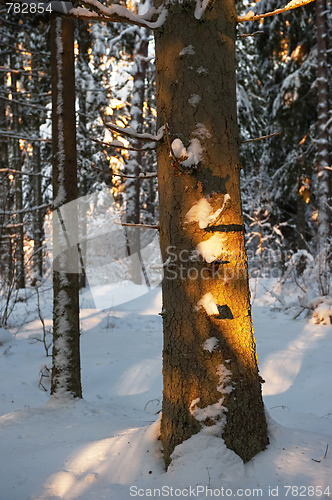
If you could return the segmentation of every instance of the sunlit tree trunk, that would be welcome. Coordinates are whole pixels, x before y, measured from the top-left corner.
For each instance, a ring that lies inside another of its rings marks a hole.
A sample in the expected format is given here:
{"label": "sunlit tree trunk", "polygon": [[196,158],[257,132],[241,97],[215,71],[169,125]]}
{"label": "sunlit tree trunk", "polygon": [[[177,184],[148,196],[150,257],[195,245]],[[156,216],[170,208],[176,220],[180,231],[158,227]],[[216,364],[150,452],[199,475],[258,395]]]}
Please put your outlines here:
{"label": "sunlit tree trunk", "polygon": [[[41,279],[43,275],[43,253],[42,249],[43,241],[43,215],[41,209],[36,209],[33,213],[33,232],[34,246],[33,267],[35,279]],[[42,195],[41,170],[41,163],[40,146],[38,142],[35,142],[33,149],[33,170],[34,174],[33,181],[33,203],[34,207],[38,207],[42,205]],[[37,131],[39,127],[39,124],[37,120]]]}
{"label": "sunlit tree trunk", "polygon": [[77,246],[70,247],[70,241],[77,242],[78,224],[77,212],[74,205],[70,212],[70,220],[63,221],[61,208],[64,204],[77,199],[77,164],[76,141],[75,104],[74,49],[74,20],[60,17],[52,18],[51,25],[52,102],[52,136],[54,216],[58,217],[58,224],[53,224],[53,246],[55,254],[60,256],[54,261],[53,282],[54,297],[53,310],[53,360],[51,394],[57,397],[68,395],[81,398],[80,352],[79,343],[80,332],[79,327],[79,268]]}
{"label": "sunlit tree trunk", "polygon": [[[144,124],[143,111],[145,99],[145,79],[147,66],[148,44],[148,36],[146,28],[140,28],[134,56],[133,87],[131,103],[131,125],[138,133],[142,133]],[[138,150],[129,152],[129,160],[127,163],[127,172],[131,177],[126,179],[126,222],[134,224],[139,224],[141,211],[140,202],[140,197],[141,181],[139,176],[142,171],[143,152],[139,150],[144,146],[140,139],[137,139],[132,142],[132,147]],[[126,229],[129,254],[136,254],[142,265],[141,252],[141,238],[140,229],[132,227]],[[140,268],[133,263],[131,271],[131,279],[136,283],[142,283],[142,273]]]}
{"label": "sunlit tree trunk", "polygon": [[239,180],[239,142],[236,113],[235,78],[235,56],[234,52],[236,13],[232,0],[213,3],[200,20],[198,12],[194,12],[195,2],[170,3],[167,20],[156,33],[157,110],[160,126],[165,125],[166,132],[164,141],[158,150],[158,167],[160,210],[160,234],[163,259],[167,263],[163,284],[163,312],[164,336],[163,369],[164,387],[161,432],[166,467],[175,446],[207,426],[225,441],[226,445],[246,461],[265,448],[268,442],[266,422],[259,377],[252,324]]}

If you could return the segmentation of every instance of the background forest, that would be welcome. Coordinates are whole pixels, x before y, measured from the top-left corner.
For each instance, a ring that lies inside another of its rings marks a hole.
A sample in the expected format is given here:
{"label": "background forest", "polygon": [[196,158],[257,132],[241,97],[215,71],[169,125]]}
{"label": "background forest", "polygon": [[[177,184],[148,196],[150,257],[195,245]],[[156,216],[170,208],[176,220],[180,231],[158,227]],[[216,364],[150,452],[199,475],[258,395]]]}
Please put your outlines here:
{"label": "background forest", "polygon": [[[318,114],[317,31],[315,7],[313,3],[305,7],[253,23],[239,24],[237,52],[238,63],[237,78],[238,114],[241,138],[242,193],[251,276],[271,276],[279,278],[279,284],[295,287],[296,301],[283,298],[282,288],[277,291],[281,307],[297,306],[295,314],[314,309],[319,304],[312,299],[330,294],[330,250],[318,259],[319,195],[317,157],[319,142]],[[16,290],[36,285],[50,273],[50,261],[45,243],[45,223],[50,219],[52,199],[51,126],[50,23],[45,15],[18,15],[1,8],[0,73],[0,169],[1,287],[0,322],[5,326],[14,303]],[[136,151],[125,148],[142,149],[139,140],[129,146],[128,138],[106,128],[105,123],[111,123],[119,127],[132,126],[137,132],[155,133],[156,114],[154,98],[155,77],[152,35],[147,29],[113,23],[92,23],[81,21],[76,23],[75,44],[76,109],[79,196],[101,191],[106,185],[113,194],[124,222],[154,224],[158,222],[158,205],[155,152],[151,150]],[[262,12],[267,12],[279,7],[279,2],[261,0],[253,9]],[[330,42],[332,29],[331,5],[328,1],[326,13],[326,40]],[[326,50],[330,80],[332,50],[329,45]],[[326,119],[326,129],[331,139],[331,114]],[[275,133],[271,138],[258,141],[251,140]],[[239,3],[239,13],[244,12],[244,5]],[[327,159],[331,153],[330,139]],[[326,207],[328,218],[331,209]]]}

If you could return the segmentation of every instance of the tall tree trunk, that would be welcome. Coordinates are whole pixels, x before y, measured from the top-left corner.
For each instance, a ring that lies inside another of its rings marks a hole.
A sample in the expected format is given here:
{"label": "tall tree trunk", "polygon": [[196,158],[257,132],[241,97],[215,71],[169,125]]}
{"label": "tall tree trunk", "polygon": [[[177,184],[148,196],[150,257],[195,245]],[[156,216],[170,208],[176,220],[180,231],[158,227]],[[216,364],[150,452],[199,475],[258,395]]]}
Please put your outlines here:
{"label": "tall tree trunk", "polygon": [[[51,55],[52,77],[52,128],[54,216],[58,223],[53,223],[53,241],[54,255],[60,255],[54,262],[53,281],[54,296],[53,313],[53,360],[51,394],[60,397],[67,394],[76,397],[82,397],[80,368],[79,327],[79,286],[77,241],[78,225],[77,208],[74,203],[70,213],[70,220],[64,218],[60,206],[77,199],[77,164],[76,141],[75,101],[74,52],[74,20],[60,17],[54,17],[51,22]],[[75,243],[70,249],[70,241]]]}
{"label": "tall tree trunk", "polygon": [[[148,36],[146,28],[140,28],[139,33],[139,38],[134,56],[135,64],[135,71],[133,77],[133,87],[131,105],[131,126],[139,133],[143,132],[144,123],[143,110],[145,99],[145,79],[147,66],[148,44]],[[139,177],[142,170],[143,152],[138,150],[144,145],[140,139],[137,139],[132,142],[133,147],[139,151],[131,151],[127,165],[127,173],[136,178],[128,178],[126,181],[126,222],[136,224],[140,224],[140,195],[141,181]],[[136,260],[133,260],[131,272],[131,279],[136,283],[140,284],[142,281],[142,273],[140,267],[142,267],[145,278],[148,281],[141,256],[141,234],[139,228],[129,227],[126,232],[127,236],[128,249],[128,253],[132,255],[137,255],[141,265],[139,266],[135,265]]]}
{"label": "tall tree trunk", "polygon": [[[24,217],[22,212],[23,208],[23,201],[22,178],[21,174],[16,174],[15,179],[15,207],[16,213],[15,224],[17,224],[16,235],[17,233],[15,251],[15,272],[16,276],[15,279],[17,288],[25,288],[25,275],[24,252],[24,234],[23,221]],[[17,74],[12,74],[12,90],[13,102],[12,106],[13,118],[13,129],[15,133],[19,135],[19,113],[18,106],[16,101],[20,99],[16,88],[17,78]],[[16,171],[20,172],[22,169],[22,165],[23,161],[18,139],[13,139],[13,147],[14,159],[13,166]]]}
{"label": "tall tree trunk", "polygon": [[[41,279],[43,275],[43,255],[42,248],[44,231],[43,230],[43,218],[41,209],[33,211],[33,228],[34,250],[33,262],[34,278]],[[40,146],[38,142],[35,142],[33,148],[33,173],[35,174],[33,178],[33,203],[35,207],[42,205],[41,168]],[[36,130],[39,130],[39,122],[37,122]]]}
{"label": "tall tree trunk", "polygon": [[226,445],[246,461],[265,448],[268,442],[266,422],[259,377],[252,324],[239,180],[240,171],[235,86],[235,38],[236,14],[233,0],[212,3],[202,19],[197,19],[194,12],[195,2],[170,3],[165,24],[155,32],[157,87],[157,109],[160,126],[165,124],[166,138],[158,150],[158,166],[160,213],[160,235],[163,260],[167,263],[163,284],[163,312],[164,336],[163,369],[164,387],[161,432],[166,467],[170,462],[174,447],[206,426],[214,426],[215,433],[224,439]]}
{"label": "tall tree trunk", "polygon": [[[6,229],[9,219],[9,214],[11,207],[11,203],[10,182],[7,173],[2,173],[0,179],[0,209],[1,213],[0,220],[0,241],[1,263],[0,271],[1,287],[9,284],[12,280],[13,263],[12,254],[12,242]],[[6,169],[9,165],[8,145],[6,137],[2,136],[0,139],[0,168]],[[0,126],[2,130],[7,130],[8,126],[8,121],[6,115],[5,99],[0,97]],[[4,63],[2,55],[0,62]]]}
{"label": "tall tree trunk", "polygon": [[[89,141],[89,134],[87,128],[87,92],[89,81],[86,73],[89,71],[89,52],[90,45],[88,37],[88,27],[86,23],[79,23],[77,27],[77,37],[79,52],[79,60],[82,70],[81,77],[86,77],[84,83],[78,92],[79,111],[78,122],[78,130],[83,138],[80,155],[78,163],[79,175],[79,196],[81,199],[80,204],[79,223],[81,258],[83,263],[86,262],[87,254],[87,220],[88,204],[83,201],[82,197],[86,196],[88,192],[88,186],[87,175],[84,166],[84,160],[91,157]],[[80,288],[85,288],[88,284],[84,265],[82,267],[79,279]]]}
{"label": "tall tree trunk", "polygon": [[318,226],[319,246],[322,251],[326,247],[328,238],[330,234],[330,210],[329,206],[331,193],[331,171],[329,170],[330,164],[328,127],[329,113],[328,86],[327,47],[326,39],[327,35],[326,16],[327,12],[326,5],[326,0],[316,0],[317,32],[318,72],[317,86],[318,98],[318,135],[317,148],[316,167],[319,181],[318,194],[319,205]]}
{"label": "tall tree trunk", "polygon": [[[140,28],[140,33],[137,48],[134,55],[135,65],[135,71],[133,77],[133,87],[131,105],[131,125],[138,133],[142,133],[144,121],[143,114],[143,109],[145,98],[145,79],[147,63],[148,47],[148,36],[145,28]],[[140,175],[143,156],[143,151],[131,151],[127,167],[127,173],[137,177],[134,179],[127,179],[126,184],[127,199],[126,214],[126,221],[132,223],[140,223],[140,181],[139,176]],[[132,144],[134,148],[140,149],[144,145],[140,139],[136,139]]]}
{"label": "tall tree trunk", "polygon": [[327,45],[326,41],[327,35],[326,15],[327,11],[326,6],[326,0],[316,0],[317,32],[318,70],[317,88],[318,94],[318,134],[317,149],[316,166],[318,177],[318,241],[320,273],[320,293],[324,295],[328,294],[330,289],[328,253],[329,239],[331,235],[331,179],[328,126],[329,114],[328,81],[327,52]]}
{"label": "tall tree trunk", "polygon": [[296,213],[297,249],[306,249],[306,206],[310,199],[310,190],[309,179],[307,176],[307,172],[305,156],[300,154],[297,160],[297,165],[296,163],[297,171],[298,185],[297,194],[296,209]]}

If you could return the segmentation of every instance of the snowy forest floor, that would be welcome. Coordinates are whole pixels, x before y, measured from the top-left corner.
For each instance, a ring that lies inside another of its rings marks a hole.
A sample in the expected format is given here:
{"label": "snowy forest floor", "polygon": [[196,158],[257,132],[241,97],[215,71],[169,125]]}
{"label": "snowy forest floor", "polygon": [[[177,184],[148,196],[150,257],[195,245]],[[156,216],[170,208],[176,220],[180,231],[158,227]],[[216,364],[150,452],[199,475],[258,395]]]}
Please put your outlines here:
{"label": "snowy forest floor", "polygon": [[[38,386],[41,366],[52,363],[46,356],[42,343],[32,338],[43,331],[37,313],[36,296],[32,295],[28,301],[19,303],[11,318],[12,339],[2,331],[3,344],[0,348],[0,500],[75,500],[128,500],[132,498],[171,497],[215,498],[219,497],[248,498],[332,498],[332,326],[316,325],[309,320],[294,320],[270,308],[272,298],[259,287],[253,305],[253,315],[261,375],[267,381],[263,386],[265,406],[268,413],[270,446],[246,465],[217,438],[201,432],[176,448],[170,469],[165,473],[158,434],[162,392],[161,361],[162,342],[161,293],[159,288],[135,300],[105,312],[92,309],[88,291],[83,294],[81,302],[81,348],[83,400],[64,403],[49,401],[48,393]],[[47,327],[51,326],[51,289],[41,293],[42,313]]]}

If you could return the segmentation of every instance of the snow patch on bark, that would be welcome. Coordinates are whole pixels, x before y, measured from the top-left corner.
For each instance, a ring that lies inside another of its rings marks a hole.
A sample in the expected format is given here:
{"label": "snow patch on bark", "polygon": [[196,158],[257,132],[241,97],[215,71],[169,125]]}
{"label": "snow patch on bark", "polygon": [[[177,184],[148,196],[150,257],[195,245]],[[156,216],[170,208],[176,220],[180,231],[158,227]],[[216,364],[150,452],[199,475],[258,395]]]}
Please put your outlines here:
{"label": "snow patch on bark", "polygon": [[218,315],[219,313],[217,306],[211,293],[212,292],[208,292],[198,301],[196,306],[195,307],[196,312],[202,308],[204,308],[206,312],[209,316],[214,315]]}
{"label": "snow patch on bark", "polygon": [[[195,131],[193,132],[193,136],[200,138],[200,139],[211,138],[211,134],[203,123],[197,123]],[[199,97],[198,95],[197,97]]]}
{"label": "snow patch on bark", "polygon": [[224,397],[222,397],[216,403],[209,405],[204,408],[200,408],[197,406],[200,401],[200,397],[193,400],[190,406],[190,413],[200,422],[204,422],[207,418],[211,419],[215,419],[221,415],[224,412],[225,408],[223,405]]}
{"label": "snow patch on bark", "polygon": [[202,154],[202,147],[198,139],[194,138],[191,142],[187,150],[188,158],[184,161],[181,163],[186,167],[191,167],[195,165],[199,164],[202,158],[201,156]]}
{"label": "snow patch on bark", "polygon": [[230,201],[230,195],[226,194],[224,198],[222,207],[214,211],[213,207],[211,205],[205,197],[201,199],[190,208],[185,217],[185,222],[188,223],[194,222],[198,222],[200,228],[202,229],[206,228],[210,224],[215,223],[224,210],[229,205]]}
{"label": "snow patch on bark", "polygon": [[196,94],[192,94],[190,98],[189,97],[188,102],[192,107],[196,108],[200,101],[201,101],[201,97],[200,96]]}
{"label": "snow patch on bark", "polygon": [[196,420],[203,422],[207,419],[216,421],[214,426],[213,426],[216,430],[223,426],[225,422],[224,415],[227,410],[223,404],[225,399],[225,395],[229,394],[233,389],[231,381],[231,371],[221,364],[217,369],[216,372],[219,377],[219,384],[217,387],[217,391],[223,396],[215,403],[207,406],[203,408],[197,407],[200,401],[199,397],[195,399],[191,402],[189,410]]}
{"label": "snow patch on bark", "polygon": [[189,55],[193,55],[195,54],[195,50],[193,46],[194,45],[190,45],[185,47],[180,51],[179,56]]}
{"label": "snow patch on bark", "polygon": [[208,351],[212,353],[214,351],[217,346],[219,342],[217,338],[215,337],[211,337],[205,341],[203,345],[203,349]]}
{"label": "snow patch on bark", "polygon": [[207,240],[200,242],[196,247],[197,250],[206,262],[210,263],[217,259],[223,251],[224,247],[223,248],[224,238],[222,234],[217,233]]}
{"label": "snow patch on bark", "polygon": [[202,198],[188,211],[184,220],[188,223],[194,222],[198,222],[200,228],[203,229],[205,228],[219,216],[221,209],[214,211],[212,207],[208,201],[204,198]]}
{"label": "snow patch on bark", "polygon": [[202,158],[202,147],[198,139],[193,138],[187,149],[181,140],[177,138],[177,139],[173,140],[171,147],[174,155],[180,162],[182,166],[190,168],[199,164]]}
{"label": "snow patch on bark", "polygon": [[217,388],[218,392],[219,392],[225,395],[225,394],[229,394],[232,392],[233,388],[231,381],[231,376],[232,374],[230,370],[223,365],[222,364],[218,367],[217,372],[218,376],[219,374],[220,383]]}
{"label": "snow patch on bark", "polygon": [[208,70],[202,66],[200,66],[196,71],[197,74],[200,75],[206,75],[208,74]]}
{"label": "snow patch on bark", "polygon": [[196,0],[195,14],[194,14],[196,19],[201,19],[208,5],[210,0],[206,0],[200,1],[202,0]]}
{"label": "snow patch on bark", "polygon": [[178,138],[177,138],[175,139],[174,139],[171,146],[173,151],[174,155],[177,159],[184,158],[187,156],[187,152],[182,141]]}

